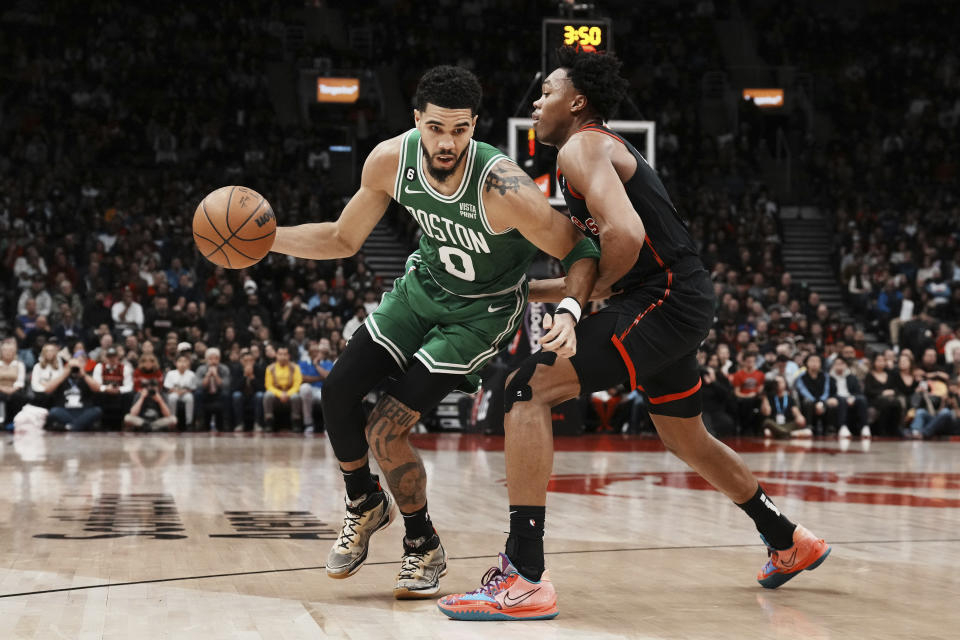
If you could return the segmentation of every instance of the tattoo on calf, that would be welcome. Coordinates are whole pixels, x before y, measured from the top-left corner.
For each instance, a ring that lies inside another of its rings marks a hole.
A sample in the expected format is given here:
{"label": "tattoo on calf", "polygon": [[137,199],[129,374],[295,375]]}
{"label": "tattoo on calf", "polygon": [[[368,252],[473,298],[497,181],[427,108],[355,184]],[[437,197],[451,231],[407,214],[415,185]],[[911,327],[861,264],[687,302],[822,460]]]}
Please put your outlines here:
{"label": "tattoo on calf", "polygon": [[420,413],[411,409],[390,395],[384,395],[374,408],[368,420],[366,431],[368,441],[373,447],[374,454],[378,462],[382,467],[393,462],[389,450],[393,442],[405,436],[418,421]]}
{"label": "tattoo on calf", "polygon": [[418,455],[414,452],[416,460],[402,464],[390,470],[384,470],[391,491],[401,512],[411,513],[421,508],[426,501],[426,471]]}

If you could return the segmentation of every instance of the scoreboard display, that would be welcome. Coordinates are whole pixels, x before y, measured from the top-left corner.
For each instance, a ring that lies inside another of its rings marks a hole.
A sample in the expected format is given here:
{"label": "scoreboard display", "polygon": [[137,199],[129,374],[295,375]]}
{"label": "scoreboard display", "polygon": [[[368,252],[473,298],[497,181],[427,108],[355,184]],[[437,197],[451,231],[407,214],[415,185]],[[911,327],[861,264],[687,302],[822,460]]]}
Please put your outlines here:
{"label": "scoreboard display", "polygon": [[613,34],[610,19],[547,18],[542,21],[542,66],[541,71],[544,77],[557,66],[556,50],[563,46],[572,46],[585,51],[594,52],[613,52]]}

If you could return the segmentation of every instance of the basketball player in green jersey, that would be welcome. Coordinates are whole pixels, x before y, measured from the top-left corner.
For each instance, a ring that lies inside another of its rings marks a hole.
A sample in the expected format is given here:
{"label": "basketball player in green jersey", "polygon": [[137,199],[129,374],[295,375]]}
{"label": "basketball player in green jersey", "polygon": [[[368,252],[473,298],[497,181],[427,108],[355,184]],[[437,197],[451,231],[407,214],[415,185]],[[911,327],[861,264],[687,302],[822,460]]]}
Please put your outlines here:
{"label": "basketball player in green jersey", "polygon": [[[415,129],[377,145],[364,163],[360,187],[336,221],[278,228],[273,251],[302,258],[331,259],[355,255],[392,200],[399,202],[422,228],[419,249],[408,258],[406,271],[352,339],[325,381],[322,403],[328,433],[346,483],[347,503],[343,528],[328,557],[325,569],[331,578],[347,578],[357,571],[366,560],[370,535],[391,523],[398,505],[405,524],[403,559],[394,592],[396,598],[426,598],[436,593],[447,566],[445,553],[427,512],[425,467],[407,437],[421,415],[455,389],[471,391],[478,389],[478,371],[514,336],[528,299],[525,272],[539,248],[564,262],[567,295],[542,341],[545,348],[563,358],[575,354],[574,326],[596,280],[598,249],[580,235],[566,217],[552,209],[536,185],[515,163],[491,146],[471,140],[482,92],[478,81],[468,70],[442,65],[428,71],[419,82],[415,102]],[[386,380],[386,391],[367,419],[360,402],[368,392]],[[367,464],[369,447],[386,477],[390,493],[383,490]]]}

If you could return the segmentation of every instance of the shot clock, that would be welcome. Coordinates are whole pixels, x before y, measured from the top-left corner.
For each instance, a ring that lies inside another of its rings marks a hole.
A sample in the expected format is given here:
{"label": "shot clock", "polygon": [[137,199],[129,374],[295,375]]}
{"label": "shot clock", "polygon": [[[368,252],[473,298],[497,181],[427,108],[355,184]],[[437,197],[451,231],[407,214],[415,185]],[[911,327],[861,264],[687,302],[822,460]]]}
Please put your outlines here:
{"label": "shot clock", "polygon": [[585,51],[596,52],[613,51],[613,32],[610,19],[547,18],[542,21],[542,72],[544,77],[557,66],[556,49],[562,46],[573,46]]}

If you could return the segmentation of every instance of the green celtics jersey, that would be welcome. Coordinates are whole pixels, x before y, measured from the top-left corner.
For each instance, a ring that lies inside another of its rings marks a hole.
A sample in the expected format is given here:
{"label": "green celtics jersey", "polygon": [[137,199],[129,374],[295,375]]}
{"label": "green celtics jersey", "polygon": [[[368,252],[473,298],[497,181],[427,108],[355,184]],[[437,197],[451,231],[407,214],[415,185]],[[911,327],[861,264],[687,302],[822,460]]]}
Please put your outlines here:
{"label": "green celtics jersey", "polygon": [[393,196],[414,218],[423,231],[419,245],[419,264],[446,292],[465,297],[485,297],[502,294],[520,286],[537,249],[514,228],[495,234],[487,220],[482,199],[484,182],[493,166],[506,156],[490,145],[471,140],[465,158],[466,168],[458,190],[449,197],[437,192],[422,175],[420,132],[412,128],[404,136]]}

